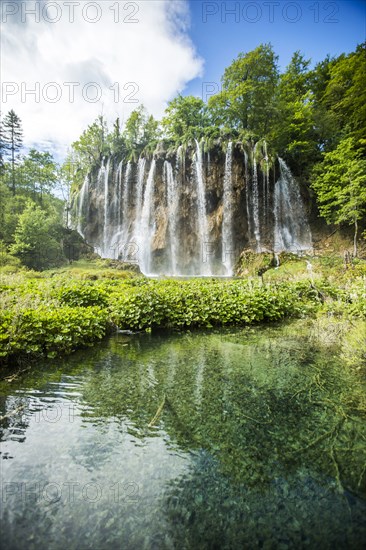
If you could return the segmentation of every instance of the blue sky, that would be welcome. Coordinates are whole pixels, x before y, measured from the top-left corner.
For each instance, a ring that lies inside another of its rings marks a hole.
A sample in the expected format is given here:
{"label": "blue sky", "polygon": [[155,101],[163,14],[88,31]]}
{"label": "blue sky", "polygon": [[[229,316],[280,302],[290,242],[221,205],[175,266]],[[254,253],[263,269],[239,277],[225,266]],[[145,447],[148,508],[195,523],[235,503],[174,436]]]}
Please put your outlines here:
{"label": "blue sky", "polygon": [[328,53],[335,56],[345,52],[353,51],[358,43],[362,43],[365,39],[366,11],[366,2],[361,0],[339,0],[335,2],[307,0],[292,2],[281,0],[268,1],[264,0],[234,2],[190,0],[191,24],[190,35],[199,55],[204,59],[204,76],[189,83],[186,88],[184,94],[201,95],[202,82],[219,82],[224,70],[239,53],[250,51],[261,43],[270,42],[279,57],[280,68],[283,69],[289,62],[294,51],[299,50],[314,64],[325,58]]}

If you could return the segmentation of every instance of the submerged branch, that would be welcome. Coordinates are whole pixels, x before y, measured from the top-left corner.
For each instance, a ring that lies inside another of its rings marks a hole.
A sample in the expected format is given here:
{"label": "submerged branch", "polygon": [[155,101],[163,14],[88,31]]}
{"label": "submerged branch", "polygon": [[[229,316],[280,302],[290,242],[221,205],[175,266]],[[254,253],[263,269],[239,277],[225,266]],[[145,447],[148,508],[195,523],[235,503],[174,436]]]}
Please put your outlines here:
{"label": "submerged branch", "polygon": [[164,407],[165,403],[165,398],[166,400],[165,393],[162,401],[155,415],[148,425],[149,428],[153,427],[160,416]]}

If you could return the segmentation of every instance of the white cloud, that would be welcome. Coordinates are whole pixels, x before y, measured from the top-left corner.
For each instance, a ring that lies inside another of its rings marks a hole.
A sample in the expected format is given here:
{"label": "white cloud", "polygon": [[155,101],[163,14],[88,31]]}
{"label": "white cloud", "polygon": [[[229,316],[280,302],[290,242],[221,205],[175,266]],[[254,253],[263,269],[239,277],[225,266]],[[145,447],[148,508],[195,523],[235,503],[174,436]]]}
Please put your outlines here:
{"label": "white cloud", "polygon": [[[198,56],[187,34],[189,27],[189,9],[186,0],[166,0],[119,2],[106,0],[97,2],[44,1],[38,2],[27,0],[16,2],[2,2],[1,73],[2,83],[1,113],[13,108],[22,119],[26,145],[52,143],[61,153],[102,111],[111,121],[118,116],[123,120],[142,102],[154,116],[160,117],[167,102],[185,87],[188,82],[202,73],[203,61]],[[79,83],[74,89],[74,102],[70,101],[71,89],[67,82]],[[96,104],[87,100],[94,98],[96,92],[101,92],[101,98]],[[14,95],[3,94],[11,89],[10,83],[15,83]],[[26,92],[39,88],[39,98]],[[61,91],[61,97],[55,104],[50,101]],[[38,22],[34,14],[29,13],[29,9],[37,9]],[[94,81],[98,87],[84,87]],[[100,17],[96,23],[89,22],[95,17]],[[58,20],[53,23],[47,22],[45,18]],[[57,83],[57,87],[48,86],[52,82]],[[120,97],[115,101],[118,88]],[[128,102],[135,98],[139,103]],[[16,10],[16,14],[9,13]]]}

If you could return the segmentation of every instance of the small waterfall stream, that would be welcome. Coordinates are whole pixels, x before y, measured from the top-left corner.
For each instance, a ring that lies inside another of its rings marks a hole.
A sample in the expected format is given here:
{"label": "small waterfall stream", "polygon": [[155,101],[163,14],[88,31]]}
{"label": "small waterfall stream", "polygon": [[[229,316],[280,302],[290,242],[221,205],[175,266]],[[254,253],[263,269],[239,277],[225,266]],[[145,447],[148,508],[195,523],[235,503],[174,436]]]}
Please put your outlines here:
{"label": "small waterfall stream", "polygon": [[263,147],[265,168],[263,171],[263,205],[265,222],[267,222],[269,211],[269,199],[270,195],[269,182],[269,160],[266,141],[263,141]]}
{"label": "small waterfall stream", "polygon": [[79,200],[77,222],[77,230],[80,235],[84,238],[83,227],[84,220],[83,215],[84,217],[84,212],[88,204],[85,200],[86,197],[88,197],[89,189],[89,176],[87,175],[84,180],[83,184],[80,191]]}
{"label": "small waterfall stream", "polygon": [[201,266],[201,273],[208,276],[211,275],[210,260],[210,249],[206,207],[206,197],[205,193],[204,170],[201,147],[197,140],[195,140],[196,146],[196,150],[194,158],[197,192],[197,211],[198,217],[199,239]]}
{"label": "small waterfall stream", "polygon": [[252,236],[251,215],[250,206],[250,191],[249,187],[250,183],[249,177],[248,160],[248,155],[246,151],[244,151],[244,164],[245,186],[245,193],[246,209],[247,221],[248,233],[248,237],[249,241],[251,240]]}
{"label": "small waterfall stream", "polygon": [[260,222],[259,215],[259,195],[258,182],[257,159],[256,157],[258,141],[254,147],[252,154],[252,196],[253,218],[253,226],[254,234],[256,245],[256,251],[259,252],[261,251]]}
{"label": "small waterfall stream", "polygon": [[122,173],[123,161],[121,161],[118,166],[116,177],[117,178],[116,199],[117,224],[118,230],[119,232],[121,229],[121,221],[122,199]]}
{"label": "small waterfall stream", "polygon": [[109,200],[109,179],[110,157],[109,157],[103,174],[104,176],[104,219],[103,242],[103,253],[104,257],[108,257],[109,249],[109,241],[108,236],[110,226],[109,221],[109,209],[110,205]]}
{"label": "small waterfall stream", "polygon": [[286,250],[296,253],[312,248],[312,237],[309,225],[305,214],[305,210],[298,184],[292,175],[290,170],[283,159],[278,158],[280,170],[280,176],[275,185],[274,196],[274,216],[275,220],[274,235],[274,250],[278,252]]}
{"label": "small waterfall stream", "polygon": [[146,184],[143,201],[139,231],[138,247],[139,263],[142,272],[146,274],[151,274],[151,254],[152,250],[151,243],[153,237],[154,227],[152,219],[152,209],[154,193],[154,180],[156,163],[153,159],[150,169]]}
{"label": "small waterfall stream", "polygon": [[222,234],[222,263],[225,267],[227,276],[232,276],[233,272],[233,255],[234,251],[233,232],[233,208],[234,204],[233,197],[232,168],[232,142],[229,142],[226,155],[223,194],[223,211]]}
{"label": "small waterfall stream", "polygon": [[123,201],[122,206],[122,227],[121,231],[122,235],[122,243],[125,250],[127,246],[129,239],[129,233],[130,229],[129,222],[129,210],[130,188],[130,181],[131,177],[132,165],[130,161],[128,161],[126,168],[125,174],[123,179],[122,196]]}
{"label": "small waterfall stream", "polygon": [[179,237],[177,228],[179,201],[179,192],[177,180],[174,176],[173,169],[171,163],[165,160],[164,165],[164,177],[166,185],[167,193],[168,223],[169,230],[170,250],[171,271],[171,275],[175,276],[178,275],[178,265],[179,243]]}

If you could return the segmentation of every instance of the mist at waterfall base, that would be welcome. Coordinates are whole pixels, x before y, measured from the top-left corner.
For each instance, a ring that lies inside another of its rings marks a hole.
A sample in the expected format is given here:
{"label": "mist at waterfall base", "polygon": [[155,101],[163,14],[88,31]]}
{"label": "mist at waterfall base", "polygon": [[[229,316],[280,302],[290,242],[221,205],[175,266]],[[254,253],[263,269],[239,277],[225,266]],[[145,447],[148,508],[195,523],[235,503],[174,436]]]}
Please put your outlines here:
{"label": "mist at waterfall base", "polygon": [[276,254],[282,251],[301,253],[312,249],[312,236],[299,186],[284,160],[280,158],[271,166],[265,141],[258,142],[248,150],[229,141],[225,154],[220,148],[204,153],[202,143],[195,142],[195,147],[186,149],[180,146],[174,154],[156,154],[152,160],[142,157],[136,162],[126,161],[110,157],[104,158],[98,170],[88,174],[73,207],[74,226],[100,256],[138,264],[142,273],[148,276],[230,276],[234,274],[235,263],[244,247],[258,252],[270,251]]}

